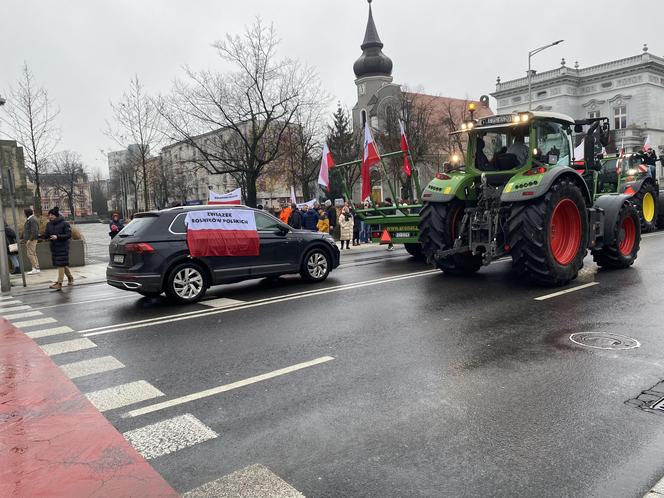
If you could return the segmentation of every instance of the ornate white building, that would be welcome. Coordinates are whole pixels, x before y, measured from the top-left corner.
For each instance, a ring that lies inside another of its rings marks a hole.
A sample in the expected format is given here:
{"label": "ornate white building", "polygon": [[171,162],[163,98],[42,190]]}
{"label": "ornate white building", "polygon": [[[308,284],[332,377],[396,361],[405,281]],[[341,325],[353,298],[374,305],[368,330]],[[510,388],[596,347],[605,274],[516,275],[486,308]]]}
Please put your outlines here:
{"label": "ornate white building", "polygon": [[[549,110],[566,114],[576,119],[592,117],[609,117],[612,131],[612,143],[606,149],[610,152],[615,151],[623,142],[627,152],[642,148],[646,136],[650,136],[653,146],[659,154],[664,153],[664,58],[648,53],[648,47],[644,45],[642,54],[581,69],[577,62],[573,68],[567,67],[564,58],[559,68],[539,73],[533,73],[531,82],[532,110]],[[528,110],[528,82],[527,77],[517,79],[503,82],[498,78],[495,92],[491,94],[497,101],[497,113]]]}

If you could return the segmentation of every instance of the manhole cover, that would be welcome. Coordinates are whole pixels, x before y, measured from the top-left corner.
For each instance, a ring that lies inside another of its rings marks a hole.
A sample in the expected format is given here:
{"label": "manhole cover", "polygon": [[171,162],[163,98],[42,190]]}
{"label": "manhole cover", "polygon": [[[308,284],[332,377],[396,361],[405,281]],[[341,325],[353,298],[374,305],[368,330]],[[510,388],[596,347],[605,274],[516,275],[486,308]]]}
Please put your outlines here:
{"label": "manhole cover", "polygon": [[640,343],[635,339],[617,334],[597,332],[582,332],[580,333],[575,333],[570,335],[570,340],[576,344],[587,347],[609,350],[622,350],[640,347]]}

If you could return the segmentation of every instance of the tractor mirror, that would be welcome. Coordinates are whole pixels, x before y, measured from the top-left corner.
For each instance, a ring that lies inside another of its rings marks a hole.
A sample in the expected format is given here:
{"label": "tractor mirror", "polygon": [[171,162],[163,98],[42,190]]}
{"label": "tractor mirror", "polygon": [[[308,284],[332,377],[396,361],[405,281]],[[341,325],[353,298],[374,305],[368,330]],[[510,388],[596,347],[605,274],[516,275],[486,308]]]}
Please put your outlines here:
{"label": "tractor mirror", "polygon": [[574,128],[574,132],[576,133],[580,133],[583,132],[583,126],[579,124],[575,124]]}

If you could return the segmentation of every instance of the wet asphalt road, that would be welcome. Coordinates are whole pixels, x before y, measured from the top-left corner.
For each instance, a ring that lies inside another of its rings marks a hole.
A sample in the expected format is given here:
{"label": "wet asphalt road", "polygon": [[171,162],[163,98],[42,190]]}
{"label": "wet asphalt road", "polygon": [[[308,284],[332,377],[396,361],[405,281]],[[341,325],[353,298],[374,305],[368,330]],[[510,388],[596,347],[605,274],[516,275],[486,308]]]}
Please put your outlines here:
{"label": "wet asphalt road", "polygon": [[[74,380],[83,393],[144,379],[165,396],[104,412],[121,433],[180,415],[192,414],[219,436],[151,460],[151,464],[181,493],[250,465],[261,463],[308,497],[369,496],[436,496],[641,497],[664,472],[664,417],[624,404],[664,379],[663,286],[664,233],[644,237],[636,266],[626,271],[599,272],[588,257],[586,269],[570,287],[596,281],[600,284],[539,302],[535,298],[555,291],[513,281],[508,262],[499,262],[468,278],[449,278],[397,251],[386,259],[354,254],[321,285],[309,285],[289,276],[276,283],[255,281],[214,288],[209,297],[235,300],[225,309],[199,304],[182,308],[162,299],[146,299],[99,284],[80,286],[59,293],[43,292],[21,296],[20,300],[77,332],[37,339],[41,345],[87,336],[97,347],[53,356],[58,365],[110,354],[126,367]],[[134,417],[126,415],[131,410],[328,356],[334,359],[264,381]],[[585,348],[569,341],[569,334],[586,331],[618,333],[639,340],[640,348],[618,351]],[[129,323],[160,318],[159,323]]]}

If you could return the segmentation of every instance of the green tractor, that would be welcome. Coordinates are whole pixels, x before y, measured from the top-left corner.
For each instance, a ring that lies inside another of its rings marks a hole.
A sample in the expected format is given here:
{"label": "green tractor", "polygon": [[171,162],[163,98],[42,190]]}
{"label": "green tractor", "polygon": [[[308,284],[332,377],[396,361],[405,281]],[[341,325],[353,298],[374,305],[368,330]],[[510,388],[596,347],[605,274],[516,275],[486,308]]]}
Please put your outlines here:
{"label": "green tractor", "polygon": [[447,274],[454,275],[473,273],[498,258],[510,256],[516,275],[544,285],[563,285],[577,277],[589,248],[597,265],[607,268],[626,268],[633,264],[639,249],[641,235],[639,215],[628,195],[615,193],[595,196],[602,166],[595,158],[586,162],[580,171],[574,168],[572,133],[586,131],[585,156],[594,158],[595,143],[607,144],[609,136],[609,124],[607,118],[594,118],[576,121],[563,114],[536,111],[492,116],[463,123],[459,132],[467,134],[467,151],[464,166],[449,167],[436,175],[423,192],[424,205],[420,214],[419,239],[426,259]]}
{"label": "green tractor", "polygon": [[664,203],[659,203],[659,188],[658,179],[651,176],[648,166],[644,161],[644,156],[640,154],[628,153],[629,154],[605,156],[601,161],[602,169],[600,176],[599,195],[609,192],[623,193],[631,196],[631,200],[639,212],[642,232],[650,232],[663,227],[664,217]]}

